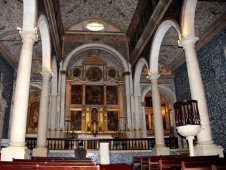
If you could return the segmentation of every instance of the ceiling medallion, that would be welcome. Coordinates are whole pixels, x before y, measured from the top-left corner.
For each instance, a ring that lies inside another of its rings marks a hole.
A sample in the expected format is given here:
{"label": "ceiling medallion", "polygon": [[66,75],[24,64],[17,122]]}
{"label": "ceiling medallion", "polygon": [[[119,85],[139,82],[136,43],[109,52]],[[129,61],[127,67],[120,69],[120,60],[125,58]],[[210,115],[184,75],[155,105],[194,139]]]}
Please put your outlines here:
{"label": "ceiling medallion", "polygon": [[90,22],[86,23],[86,28],[91,31],[101,31],[105,28],[104,24],[99,21],[88,21]]}

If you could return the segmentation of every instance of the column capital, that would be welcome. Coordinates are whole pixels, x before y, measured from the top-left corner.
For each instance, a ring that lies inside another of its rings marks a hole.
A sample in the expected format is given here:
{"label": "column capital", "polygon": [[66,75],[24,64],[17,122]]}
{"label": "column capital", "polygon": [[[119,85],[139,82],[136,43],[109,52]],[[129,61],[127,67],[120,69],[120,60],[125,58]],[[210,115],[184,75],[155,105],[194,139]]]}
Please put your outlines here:
{"label": "column capital", "polygon": [[19,31],[20,37],[22,38],[22,42],[24,42],[26,40],[32,40],[33,42],[33,43],[38,41],[38,36],[36,32],[34,31]]}
{"label": "column capital", "polygon": [[180,40],[182,41],[179,41],[179,45],[183,46],[184,49],[187,45],[195,45],[196,43],[199,39],[199,37],[184,37]]}
{"label": "column capital", "polygon": [[43,79],[49,79],[52,75],[53,74],[49,71],[44,71],[46,72],[43,71],[39,73],[41,74]]}
{"label": "column capital", "polygon": [[160,76],[159,74],[155,73],[150,73],[147,77],[148,80],[158,80]]}

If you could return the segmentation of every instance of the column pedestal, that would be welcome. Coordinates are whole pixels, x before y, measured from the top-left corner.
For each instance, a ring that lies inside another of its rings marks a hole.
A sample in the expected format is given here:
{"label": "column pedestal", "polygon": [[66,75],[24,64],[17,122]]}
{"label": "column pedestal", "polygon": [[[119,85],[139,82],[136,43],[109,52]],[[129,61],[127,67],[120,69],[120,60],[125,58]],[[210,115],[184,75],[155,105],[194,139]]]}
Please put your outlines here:
{"label": "column pedestal", "polygon": [[195,154],[196,156],[200,156],[215,155],[219,155],[219,157],[224,157],[223,151],[225,150],[221,147],[223,146],[220,146],[213,144],[211,145],[196,145],[195,148]]}
{"label": "column pedestal", "polygon": [[152,149],[152,152],[154,156],[163,155],[170,155],[170,151],[169,148],[162,146],[164,147],[156,147]]}
{"label": "column pedestal", "polygon": [[33,150],[33,156],[46,157],[48,156],[48,149],[46,148],[36,148],[34,149]]}
{"label": "column pedestal", "polygon": [[22,147],[8,147],[6,148],[2,148],[1,153],[2,157],[1,155],[1,161],[12,161],[13,158],[20,159],[30,159],[30,149],[29,149]]}

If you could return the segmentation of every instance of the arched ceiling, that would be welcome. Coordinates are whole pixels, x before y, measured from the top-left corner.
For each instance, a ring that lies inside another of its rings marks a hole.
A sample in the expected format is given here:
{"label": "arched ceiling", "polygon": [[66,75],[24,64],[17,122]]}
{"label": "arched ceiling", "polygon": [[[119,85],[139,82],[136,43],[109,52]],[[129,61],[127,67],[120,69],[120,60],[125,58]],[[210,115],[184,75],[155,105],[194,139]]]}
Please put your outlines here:
{"label": "arched ceiling", "polygon": [[61,15],[63,23],[64,30],[67,30],[70,26],[83,20],[92,19],[104,20],[115,25],[119,28],[125,32],[127,31],[129,25],[132,18],[138,2],[138,0],[103,0],[105,1],[99,0],[60,0],[60,7]]}

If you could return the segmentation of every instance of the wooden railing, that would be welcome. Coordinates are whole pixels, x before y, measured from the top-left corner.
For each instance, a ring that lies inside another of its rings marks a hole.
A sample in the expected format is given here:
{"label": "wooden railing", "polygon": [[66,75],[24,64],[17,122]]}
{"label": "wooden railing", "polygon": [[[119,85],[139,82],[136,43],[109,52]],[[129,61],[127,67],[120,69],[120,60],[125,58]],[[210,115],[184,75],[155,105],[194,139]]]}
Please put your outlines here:
{"label": "wooden railing", "polygon": [[185,100],[183,101],[182,101],[174,103],[175,117],[176,126],[193,125],[200,125],[200,118],[198,109],[198,105],[196,100]]}
{"label": "wooden railing", "polygon": [[[99,150],[100,143],[109,143],[109,149],[112,150],[149,150],[155,147],[155,139],[153,138],[144,138],[124,139],[77,139],[57,138],[47,138],[48,144],[48,149],[51,150],[71,150],[75,148],[76,148],[77,144],[81,141],[83,142],[86,149],[93,150]],[[178,138],[174,137],[172,138],[165,138],[165,145],[171,149],[178,148]],[[34,144],[36,144],[35,138],[26,138],[27,146],[29,149],[33,149],[35,147]]]}

